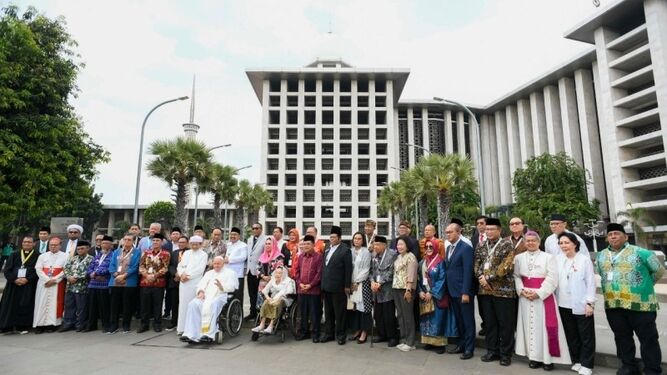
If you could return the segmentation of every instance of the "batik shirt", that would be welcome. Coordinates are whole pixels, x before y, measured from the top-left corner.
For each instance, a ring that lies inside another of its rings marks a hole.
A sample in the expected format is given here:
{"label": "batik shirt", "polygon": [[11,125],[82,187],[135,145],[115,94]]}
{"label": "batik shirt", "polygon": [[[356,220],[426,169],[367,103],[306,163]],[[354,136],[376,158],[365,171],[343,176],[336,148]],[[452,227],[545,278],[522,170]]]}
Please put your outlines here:
{"label": "batik shirt", "polygon": [[77,281],[73,284],[67,281],[66,291],[76,293],[87,293],[88,281],[86,278],[86,273],[89,266],[93,259],[93,256],[87,254],[82,257],[77,255],[69,259],[66,264],[64,270],[64,275],[66,279],[73,277],[77,278]]}
{"label": "batik shirt", "polygon": [[483,275],[488,277],[487,280],[492,289],[486,289],[480,285],[478,294],[498,297],[511,298],[517,298],[513,273],[514,247],[509,239],[501,239],[494,241],[487,239],[484,243],[480,243],[477,248],[475,254],[474,270],[476,279]]}
{"label": "batik shirt", "polygon": [[661,278],[665,270],[654,252],[634,245],[626,244],[617,252],[612,251],[611,247],[608,247],[597,254],[596,268],[601,278],[602,293],[605,301],[605,309],[619,308],[637,311],[658,311],[659,305],[654,288],[655,282]]}

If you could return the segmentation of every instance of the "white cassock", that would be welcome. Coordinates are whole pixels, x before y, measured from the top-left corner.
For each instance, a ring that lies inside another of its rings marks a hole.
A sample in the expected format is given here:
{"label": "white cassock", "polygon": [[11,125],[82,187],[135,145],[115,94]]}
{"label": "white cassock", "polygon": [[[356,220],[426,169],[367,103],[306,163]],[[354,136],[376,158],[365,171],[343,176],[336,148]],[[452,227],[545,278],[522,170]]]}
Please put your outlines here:
{"label": "white cassock", "polygon": [[[213,339],[218,330],[217,322],[217,318],[225,304],[227,303],[228,294],[234,292],[238,287],[238,279],[236,273],[227,267],[223,267],[220,272],[216,272],[215,269],[209,270],[199,282],[196,289],[196,293],[203,291],[205,295],[204,299],[195,298],[187,304],[187,312],[185,325],[183,335],[193,341],[198,341],[203,335]],[[222,291],[214,280],[219,280],[223,287]]]}
{"label": "white cassock", "polygon": [[190,279],[186,282],[181,281],[179,284],[179,312],[177,327],[177,332],[182,333],[185,326],[186,314],[189,302],[196,297],[196,293],[197,285],[202,278],[208,262],[208,255],[205,251],[201,250],[188,250],[183,253],[183,256],[177,267],[177,274],[181,277],[187,274]]}
{"label": "white cassock", "polygon": [[[64,267],[68,257],[66,253],[59,251],[55,253],[48,251],[39,256],[36,262],[35,268],[38,276],[38,282],[36,291],[33,322],[33,327],[43,326],[60,325],[62,320],[64,309],[65,282],[63,282],[64,278]],[[58,283],[48,288],[45,285],[50,280],[54,280]]]}
{"label": "white cassock", "polygon": [[556,363],[567,364],[571,363],[569,352],[554,293],[558,283],[556,257],[538,250],[538,251],[525,251],[514,258],[514,276],[517,294],[524,290],[534,290],[540,298],[531,301],[524,297],[519,297],[519,306],[517,320],[515,351],[517,355],[526,356],[531,360],[549,364]]}

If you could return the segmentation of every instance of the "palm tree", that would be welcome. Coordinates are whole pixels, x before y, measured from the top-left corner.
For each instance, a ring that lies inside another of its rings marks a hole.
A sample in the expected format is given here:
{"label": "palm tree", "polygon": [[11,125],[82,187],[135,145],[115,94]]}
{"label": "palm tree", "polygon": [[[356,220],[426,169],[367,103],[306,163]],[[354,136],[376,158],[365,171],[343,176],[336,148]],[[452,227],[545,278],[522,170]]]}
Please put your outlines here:
{"label": "palm tree", "polygon": [[248,216],[248,220],[257,221],[259,216],[259,210],[263,209],[268,210],[273,209],[273,195],[266,190],[261,184],[254,184],[252,191],[251,199],[246,205],[247,210],[249,214]]}
{"label": "palm tree", "polygon": [[257,217],[258,211],[263,208],[268,210],[273,207],[273,197],[269,192],[265,190],[261,184],[256,184],[252,185],[248,180],[240,180],[238,187],[238,191],[234,202],[237,208],[241,210],[241,215],[237,215],[237,225],[244,226],[249,222],[249,219]]}
{"label": "palm tree", "polygon": [[429,201],[436,198],[435,181],[436,178],[433,173],[430,166],[424,164],[424,157],[415,166],[404,173],[405,177],[400,179],[405,182],[407,191],[411,194],[411,201],[417,200],[419,204],[418,214],[419,218],[419,223],[414,223],[422,230],[429,222],[428,213]]}
{"label": "palm tree", "polygon": [[[617,212],[617,217],[619,220],[619,224],[631,227],[633,231],[637,245],[648,248],[647,243],[648,238],[647,234],[643,228],[642,223],[651,226],[655,229],[656,223],[647,213],[646,209],[642,207],[633,208],[631,203],[627,203],[627,210]],[[619,218],[625,218],[622,220]]]}
{"label": "palm tree", "polygon": [[390,183],[383,188],[377,201],[380,209],[384,212],[389,212],[391,216],[392,239],[395,238],[395,227],[396,229],[395,220],[397,210],[400,218],[401,203],[398,190],[401,182],[399,181],[395,181]]}
{"label": "palm tree", "polygon": [[446,225],[450,220],[451,192],[455,186],[464,189],[474,189],[478,186],[473,171],[474,169],[472,161],[467,157],[456,154],[440,155],[442,154],[432,154],[418,162],[416,169],[425,169],[431,173],[431,180],[437,193],[438,209],[440,213],[440,220],[438,224],[438,231],[441,237]]}
{"label": "palm tree", "polygon": [[214,218],[213,225],[216,227],[222,227],[222,217],[220,208],[223,203],[227,204],[233,202],[236,196],[238,187],[238,182],[235,177],[237,171],[234,167],[228,166],[224,166],[218,163],[212,163],[205,178],[198,182],[198,187],[201,192],[206,193],[210,193],[214,196],[212,201]]}
{"label": "palm tree", "polygon": [[164,180],[174,193],[173,197],[175,205],[175,225],[182,228],[186,228],[187,213],[185,207],[188,201],[189,184],[204,179],[211,163],[212,156],[205,144],[194,139],[179,137],[173,140],[156,140],[149,146],[149,153],[156,157],[147,163],[147,169],[150,175]]}

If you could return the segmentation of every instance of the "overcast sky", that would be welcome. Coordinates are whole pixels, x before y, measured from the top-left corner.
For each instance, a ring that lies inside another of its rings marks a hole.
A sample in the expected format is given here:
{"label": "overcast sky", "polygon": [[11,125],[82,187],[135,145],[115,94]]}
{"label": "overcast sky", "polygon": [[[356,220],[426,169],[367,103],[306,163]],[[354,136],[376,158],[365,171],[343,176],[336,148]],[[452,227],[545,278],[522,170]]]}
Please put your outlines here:
{"label": "overcast sky", "polygon": [[[422,1],[376,0],[202,1],[148,1],[124,0],[104,1],[40,0],[32,2],[12,1],[23,7],[31,3],[49,16],[64,16],[70,33],[79,44],[77,50],[85,66],[79,77],[80,96],[73,101],[88,133],[111,153],[111,162],[99,167],[99,178],[94,183],[105,204],[133,204],[140,126],[147,111],[162,100],[190,94],[193,73],[197,75],[195,122],[201,126],[199,137],[211,146],[232,142],[232,147],[214,151],[218,161],[238,167],[251,164],[253,168],[241,172],[241,177],[259,182],[261,107],[245,74],[247,68],[301,67],[319,57],[340,57],[355,67],[390,68],[410,68],[410,75],[401,99],[426,99],[436,96],[447,97],[473,104],[485,105],[592,46],[563,38],[563,33],[597,11],[591,0],[444,0]],[[152,115],[146,128],[146,142],[182,135],[182,124],[188,120],[189,102],[177,102],[161,108]],[[163,182],[144,173],[139,203],[170,199],[170,192]],[[612,0],[602,0],[603,6]]]}

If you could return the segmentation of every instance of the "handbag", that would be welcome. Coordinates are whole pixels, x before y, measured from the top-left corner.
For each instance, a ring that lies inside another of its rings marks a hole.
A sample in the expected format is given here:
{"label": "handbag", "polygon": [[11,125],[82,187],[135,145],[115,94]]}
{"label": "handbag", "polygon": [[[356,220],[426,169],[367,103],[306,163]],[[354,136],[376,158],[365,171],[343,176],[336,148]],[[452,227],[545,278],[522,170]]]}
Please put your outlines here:
{"label": "handbag", "polygon": [[442,298],[437,301],[437,304],[438,308],[444,309],[448,308],[450,304],[450,300],[449,295],[445,293],[446,294],[443,294]]}
{"label": "handbag", "polygon": [[428,301],[420,301],[419,305],[419,309],[420,315],[426,315],[434,312],[435,310],[435,306],[433,302],[433,298]]}
{"label": "handbag", "polygon": [[356,306],[355,302],[348,298],[347,300],[347,304],[346,309],[349,310],[355,310]]}

